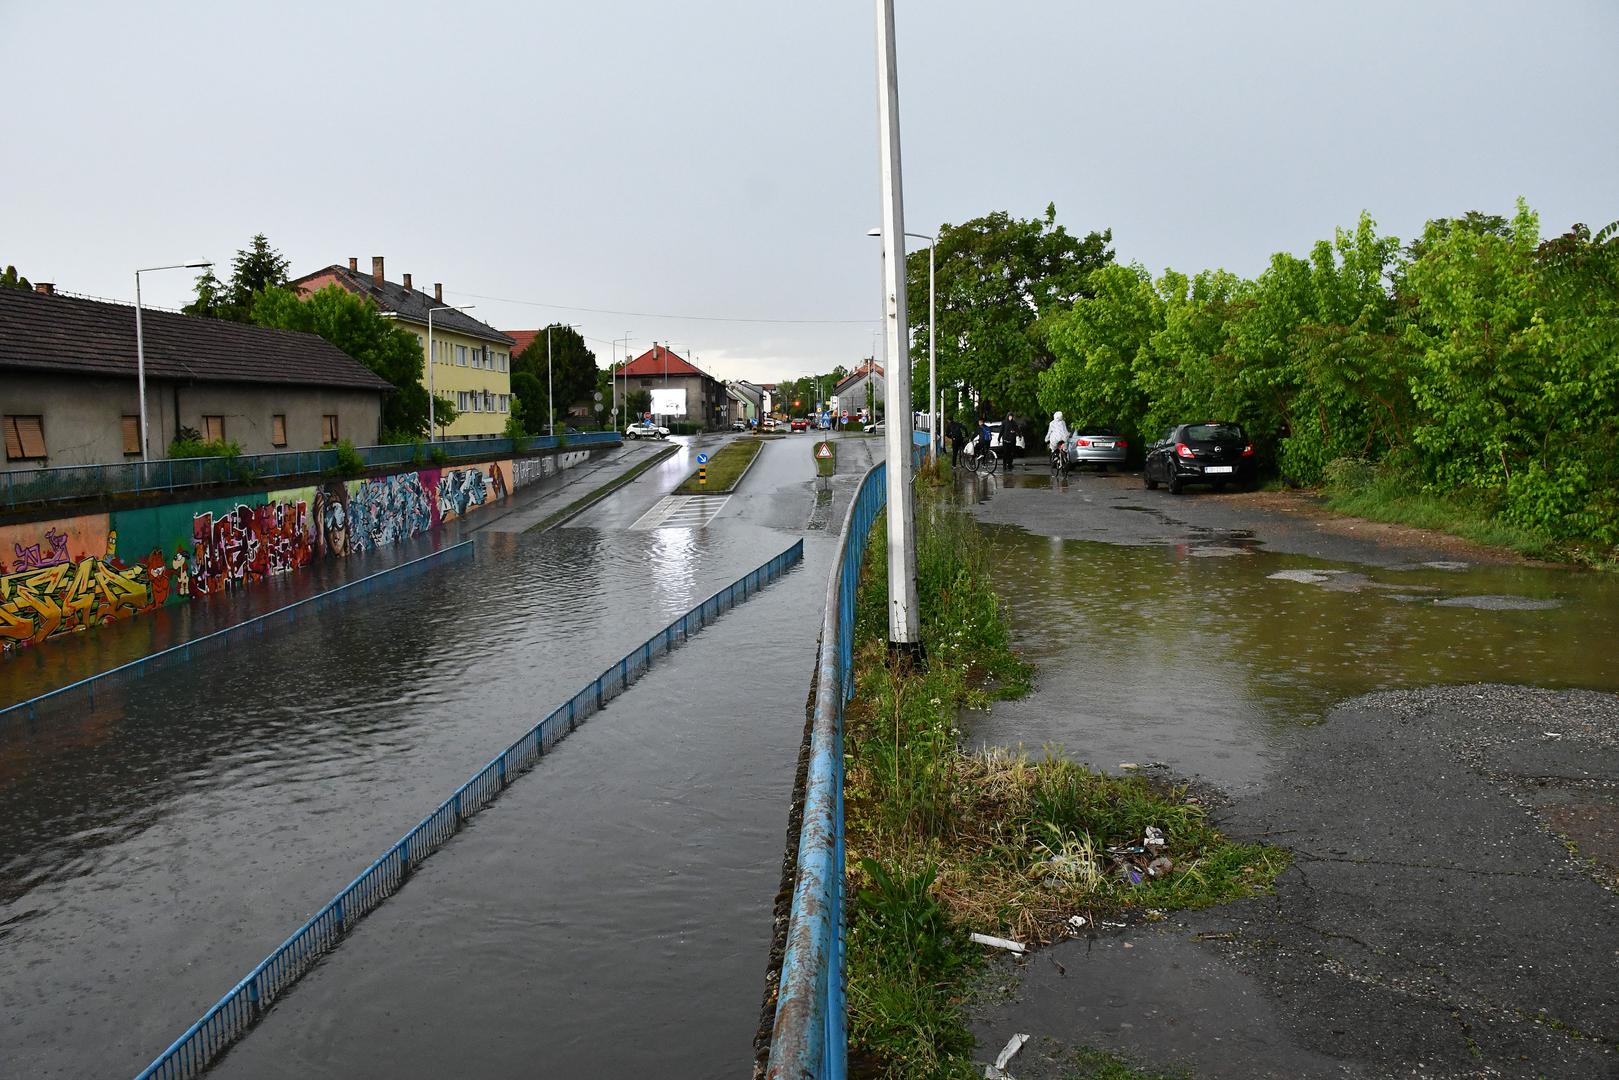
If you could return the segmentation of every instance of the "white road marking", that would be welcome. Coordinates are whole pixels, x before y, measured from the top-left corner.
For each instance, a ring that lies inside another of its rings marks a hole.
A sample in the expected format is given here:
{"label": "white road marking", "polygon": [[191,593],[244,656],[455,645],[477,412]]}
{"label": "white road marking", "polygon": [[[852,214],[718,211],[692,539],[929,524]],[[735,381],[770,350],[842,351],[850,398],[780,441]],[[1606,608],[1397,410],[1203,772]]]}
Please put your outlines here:
{"label": "white road marking", "polygon": [[689,496],[669,495],[662,499],[647,511],[630,526],[631,531],[644,531],[659,528],[692,528],[704,526],[730,501],[731,495]]}

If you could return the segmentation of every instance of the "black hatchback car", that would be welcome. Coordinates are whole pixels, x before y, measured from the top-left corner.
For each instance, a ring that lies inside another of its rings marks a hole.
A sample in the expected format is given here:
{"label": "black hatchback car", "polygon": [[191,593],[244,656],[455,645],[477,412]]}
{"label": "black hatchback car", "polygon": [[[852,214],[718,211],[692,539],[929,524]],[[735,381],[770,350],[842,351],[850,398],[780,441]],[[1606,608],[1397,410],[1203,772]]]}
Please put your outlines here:
{"label": "black hatchback car", "polygon": [[1160,483],[1166,484],[1172,494],[1180,494],[1187,484],[1210,484],[1218,490],[1233,482],[1243,485],[1252,484],[1256,475],[1255,451],[1251,441],[1241,426],[1235,423],[1211,422],[1180,425],[1166,431],[1163,437],[1148,448],[1143,470],[1143,478],[1147,488],[1156,489]]}

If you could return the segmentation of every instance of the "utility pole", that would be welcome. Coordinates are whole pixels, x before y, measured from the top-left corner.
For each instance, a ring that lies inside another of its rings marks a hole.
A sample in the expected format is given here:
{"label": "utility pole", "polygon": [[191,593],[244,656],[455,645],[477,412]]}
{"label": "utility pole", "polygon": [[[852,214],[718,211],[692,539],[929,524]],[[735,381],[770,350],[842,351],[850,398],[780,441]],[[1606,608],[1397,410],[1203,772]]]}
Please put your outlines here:
{"label": "utility pole", "polygon": [[913,432],[908,345],[903,199],[893,0],[876,0],[884,287],[887,421],[886,427],[889,647],[890,659],[902,663],[919,663],[925,659],[919,623],[916,575],[915,521],[912,457]]}

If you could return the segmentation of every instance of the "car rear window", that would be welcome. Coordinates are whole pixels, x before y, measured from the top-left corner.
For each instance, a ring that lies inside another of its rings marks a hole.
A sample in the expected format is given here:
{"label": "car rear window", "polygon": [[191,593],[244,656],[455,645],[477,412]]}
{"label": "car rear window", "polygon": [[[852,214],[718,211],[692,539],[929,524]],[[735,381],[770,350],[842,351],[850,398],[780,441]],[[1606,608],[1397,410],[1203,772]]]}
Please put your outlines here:
{"label": "car rear window", "polygon": [[1196,442],[1247,441],[1243,430],[1239,425],[1218,423],[1210,424],[1188,425],[1185,436],[1187,442]]}

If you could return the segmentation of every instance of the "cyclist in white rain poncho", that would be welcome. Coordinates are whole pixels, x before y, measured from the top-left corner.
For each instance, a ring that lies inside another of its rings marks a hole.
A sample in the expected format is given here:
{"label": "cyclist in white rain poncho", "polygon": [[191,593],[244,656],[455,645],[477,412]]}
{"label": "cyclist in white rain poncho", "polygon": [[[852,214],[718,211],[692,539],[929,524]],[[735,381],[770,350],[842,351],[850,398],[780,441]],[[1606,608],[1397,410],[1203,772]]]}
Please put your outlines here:
{"label": "cyclist in white rain poncho", "polygon": [[1066,444],[1072,435],[1064,419],[1062,412],[1058,411],[1054,415],[1048,427],[1045,438],[1050,451],[1055,452],[1059,445]]}

